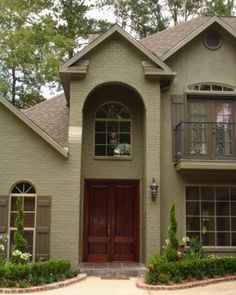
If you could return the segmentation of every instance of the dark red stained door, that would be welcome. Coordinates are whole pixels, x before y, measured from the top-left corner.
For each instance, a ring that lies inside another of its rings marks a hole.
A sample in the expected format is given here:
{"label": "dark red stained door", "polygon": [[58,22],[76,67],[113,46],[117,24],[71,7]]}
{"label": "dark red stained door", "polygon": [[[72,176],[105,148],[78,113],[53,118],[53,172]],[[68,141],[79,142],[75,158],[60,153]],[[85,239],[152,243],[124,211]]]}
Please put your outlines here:
{"label": "dark red stained door", "polygon": [[139,214],[139,188],[138,181],[113,181],[87,180],[85,182],[84,222],[84,234],[83,257],[84,261],[98,262],[101,261],[138,261],[139,246],[139,228],[138,224]]}

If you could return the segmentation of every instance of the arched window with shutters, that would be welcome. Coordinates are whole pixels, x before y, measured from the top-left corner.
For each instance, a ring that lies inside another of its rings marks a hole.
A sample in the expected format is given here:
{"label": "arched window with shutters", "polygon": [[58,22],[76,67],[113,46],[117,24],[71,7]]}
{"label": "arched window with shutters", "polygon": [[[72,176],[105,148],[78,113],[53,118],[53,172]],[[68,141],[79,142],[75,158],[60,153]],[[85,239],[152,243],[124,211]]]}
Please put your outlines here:
{"label": "arched window with shutters", "polygon": [[22,203],[24,214],[24,237],[27,242],[27,251],[32,255],[32,259],[34,260],[35,254],[35,238],[36,230],[35,232],[36,224],[36,220],[37,198],[36,191],[33,185],[27,182],[20,182],[13,186],[10,196],[9,217],[9,251],[9,257],[11,251],[14,240],[13,238],[16,230],[16,218],[18,213],[16,203],[18,197],[22,198]]}

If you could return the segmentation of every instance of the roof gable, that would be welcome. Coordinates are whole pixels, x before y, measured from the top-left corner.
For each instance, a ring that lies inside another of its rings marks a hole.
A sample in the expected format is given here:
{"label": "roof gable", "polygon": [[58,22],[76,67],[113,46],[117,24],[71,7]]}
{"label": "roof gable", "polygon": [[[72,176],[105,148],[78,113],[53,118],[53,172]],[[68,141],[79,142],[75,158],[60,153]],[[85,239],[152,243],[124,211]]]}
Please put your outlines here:
{"label": "roof gable", "polygon": [[134,38],[118,25],[114,25],[111,29],[97,38],[77,54],[60,67],[60,72],[69,71],[69,68],[90,51],[97,47],[100,44],[106,40],[106,39],[114,34],[118,34],[139,50],[145,55],[153,62],[164,71],[170,73],[168,74],[173,74],[172,70],[161,60],[150,52],[149,50],[137,41]]}
{"label": "roof gable", "polygon": [[60,145],[55,141],[44,131],[32,121],[22,112],[17,109],[9,102],[0,96],[0,103],[12,113],[19,119],[36,133],[47,142],[55,149],[59,152],[65,157],[68,157],[68,149],[63,147]]}
{"label": "roof gable", "polygon": [[[90,52],[95,49],[109,38],[113,36],[118,36],[139,51],[146,57],[149,64],[144,64],[145,72],[148,75],[155,74],[164,79],[168,79],[171,80],[176,74],[171,70],[169,66],[151,52],[139,42],[137,41],[129,34],[118,25],[114,25],[111,29],[97,38],[77,54],[64,64],[60,67],[59,71],[61,76],[62,82],[67,100],[69,101],[69,90],[70,78],[73,74],[77,77],[86,75],[89,63],[85,56]],[[157,71],[155,72],[151,66],[156,67]]]}
{"label": "roof gable", "polygon": [[212,16],[214,17],[206,16],[201,16],[199,17],[187,22],[161,32],[159,32],[140,41],[143,45],[155,54],[160,57],[160,59],[164,61],[186,45],[188,43],[205,30],[214,24],[217,24],[224,29],[230,34],[234,37],[236,37],[236,17],[224,17]]}

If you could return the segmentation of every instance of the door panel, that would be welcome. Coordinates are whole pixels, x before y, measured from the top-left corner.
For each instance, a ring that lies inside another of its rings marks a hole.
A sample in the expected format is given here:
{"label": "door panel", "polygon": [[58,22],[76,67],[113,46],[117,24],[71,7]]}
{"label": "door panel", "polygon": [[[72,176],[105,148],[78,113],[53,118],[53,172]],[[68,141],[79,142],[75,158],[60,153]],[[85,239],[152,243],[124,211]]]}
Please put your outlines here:
{"label": "door panel", "polygon": [[139,207],[138,186],[138,181],[117,181],[85,180],[85,187],[84,214],[84,231],[83,254],[83,261],[138,261],[138,244],[139,239],[138,230]]}

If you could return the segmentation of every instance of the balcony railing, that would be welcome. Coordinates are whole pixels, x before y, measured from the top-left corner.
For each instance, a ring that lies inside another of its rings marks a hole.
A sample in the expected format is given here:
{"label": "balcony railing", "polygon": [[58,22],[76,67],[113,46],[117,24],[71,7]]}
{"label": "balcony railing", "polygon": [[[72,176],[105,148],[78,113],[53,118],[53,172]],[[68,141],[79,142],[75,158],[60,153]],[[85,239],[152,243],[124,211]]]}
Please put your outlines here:
{"label": "balcony railing", "polygon": [[218,160],[222,159],[236,159],[236,123],[214,122],[185,122],[181,121],[176,127],[175,132],[175,147],[176,151],[175,155],[177,160],[184,159],[214,159]]}

